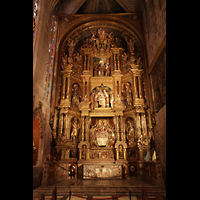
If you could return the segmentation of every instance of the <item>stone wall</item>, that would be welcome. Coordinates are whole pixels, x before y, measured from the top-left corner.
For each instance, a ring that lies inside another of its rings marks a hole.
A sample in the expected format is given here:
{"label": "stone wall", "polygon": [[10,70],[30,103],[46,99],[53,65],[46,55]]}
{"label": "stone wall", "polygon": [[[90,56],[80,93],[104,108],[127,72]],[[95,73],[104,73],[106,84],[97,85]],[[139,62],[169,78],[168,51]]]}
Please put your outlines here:
{"label": "stone wall", "polygon": [[[48,49],[51,30],[52,10],[51,6],[50,6],[53,0],[45,0],[43,1],[39,1],[38,12],[38,21],[36,25],[36,28],[33,43],[33,114],[41,106],[41,111],[43,116],[41,136],[40,140],[42,140],[41,146],[39,147],[42,152],[42,157],[41,162],[33,167],[33,188],[39,187],[41,185],[42,177],[42,173],[44,165],[44,162],[48,156],[49,159],[52,136],[51,133],[51,129],[49,125],[50,111],[50,98],[47,101],[44,97],[44,87],[45,83],[46,69],[48,58],[48,53],[49,55]],[[50,93],[49,96],[50,97]]]}
{"label": "stone wall", "polygon": [[163,179],[166,184],[166,40],[166,0],[141,0],[140,3],[143,19],[144,33],[147,53],[148,63],[147,70],[149,74],[151,79],[151,83],[153,102],[155,117],[156,124],[154,128],[154,132],[155,146],[156,152],[161,162],[162,166]]}
{"label": "stone wall", "polygon": [[154,128],[154,133],[155,145],[156,153],[159,158],[160,162],[161,160],[162,169],[162,173],[164,182],[166,183],[166,103],[158,112],[155,116],[156,124]]}

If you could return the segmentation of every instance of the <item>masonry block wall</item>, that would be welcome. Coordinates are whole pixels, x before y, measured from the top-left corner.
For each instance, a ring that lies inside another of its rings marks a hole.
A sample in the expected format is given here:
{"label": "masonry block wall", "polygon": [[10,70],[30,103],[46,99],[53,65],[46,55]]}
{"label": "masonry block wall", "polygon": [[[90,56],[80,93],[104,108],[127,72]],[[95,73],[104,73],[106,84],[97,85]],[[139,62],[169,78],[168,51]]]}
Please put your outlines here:
{"label": "masonry block wall", "polygon": [[36,25],[36,29],[33,42],[33,114],[39,107],[39,101],[42,106],[41,111],[44,117],[42,121],[42,125],[41,136],[42,142],[39,151],[42,151],[42,157],[41,162],[37,165],[33,165],[33,188],[39,187],[41,185],[43,168],[44,166],[44,162],[48,157],[49,159],[52,138],[51,129],[49,125],[50,111],[50,97],[47,101],[44,97],[44,87],[45,83],[46,69],[48,58],[49,51],[48,53],[50,36],[51,30],[52,12],[52,7],[50,6],[54,0],[40,0],[38,8],[38,21]]}
{"label": "masonry block wall", "polygon": [[141,10],[143,17],[143,21],[145,40],[147,53],[148,63],[148,71],[151,81],[152,92],[156,124],[154,130],[155,144],[157,155],[161,161],[162,166],[162,170],[164,182],[166,182],[166,47],[166,0],[144,0],[140,2]]}

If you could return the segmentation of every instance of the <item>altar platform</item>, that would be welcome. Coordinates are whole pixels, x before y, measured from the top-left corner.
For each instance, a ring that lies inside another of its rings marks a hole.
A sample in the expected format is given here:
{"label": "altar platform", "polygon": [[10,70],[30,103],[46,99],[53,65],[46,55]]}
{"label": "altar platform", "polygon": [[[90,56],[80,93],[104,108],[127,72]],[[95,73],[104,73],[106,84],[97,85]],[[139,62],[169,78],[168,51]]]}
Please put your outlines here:
{"label": "altar platform", "polygon": [[126,179],[108,179],[104,180],[100,179],[84,180],[79,179],[65,180],[59,182],[45,187],[39,187],[33,190],[33,200],[37,200],[37,197],[43,193],[47,196],[51,196],[52,194],[53,189],[56,184],[57,188],[57,195],[59,196],[63,196],[64,199],[67,199],[68,196],[70,191],[74,194],[91,197],[89,196],[118,196],[122,195],[131,191],[131,196],[139,197],[141,196],[142,186],[145,186],[147,193],[148,196],[154,196],[158,193],[164,198],[162,199],[166,199],[166,189],[165,187],[161,187],[150,184],[144,181],[140,181],[136,180],[136,177],[130,177],[132,178],[128,180]]}

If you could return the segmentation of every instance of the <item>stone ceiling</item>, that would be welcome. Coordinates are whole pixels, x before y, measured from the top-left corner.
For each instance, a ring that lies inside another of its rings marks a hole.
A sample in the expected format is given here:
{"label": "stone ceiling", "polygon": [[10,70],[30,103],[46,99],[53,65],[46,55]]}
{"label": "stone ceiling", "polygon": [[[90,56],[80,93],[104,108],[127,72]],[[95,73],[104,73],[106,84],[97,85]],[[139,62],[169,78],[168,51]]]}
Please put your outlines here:
{"label": "stone ceiling", "polygon": [[59,5],[60,9],[60,13],[61,15],[70,14],[98,14],[117,13],[130,13],[140,11],[140,5],[139,0],[60,0]]}

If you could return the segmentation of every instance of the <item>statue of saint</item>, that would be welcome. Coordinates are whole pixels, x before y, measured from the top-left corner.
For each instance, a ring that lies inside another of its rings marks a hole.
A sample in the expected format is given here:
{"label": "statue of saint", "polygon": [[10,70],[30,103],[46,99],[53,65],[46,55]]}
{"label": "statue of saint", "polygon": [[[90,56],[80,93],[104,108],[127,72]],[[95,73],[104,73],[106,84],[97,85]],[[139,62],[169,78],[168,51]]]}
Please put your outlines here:
{"label": "statue of saint", "polygon": [[108,92],[104,89],[104,93],[106,100],[106,107],[109,107],[109,96]]}
{"label": "statue of saint", "polygon": [[113,110],[114,106],[114,93],[113,90],[110,94],[110,99],[111,107]]}
{"label": "statue of saint", "polygon": [[102,60],[99,62],[100,66],[98,68],[98,76],[104,76],[105,66],[104,67],[104,62]]}
{"label": "statue of saint", "polygon": [[99,105],[103,108],[105,108],[105,98],[104,94],[100,88],[100,91],[98,93],[98,99]]}
{"label": "statue of saint", "polygon": [[123,147],[122,145],[119,145],[119,158],[122,159],[124,158]]}
{"label": "statue of saint", "polygon": [[127,121],[128,124],[126,129],[127,133],[127,139],[129,142],[129,143],[134,141],[134,127],[130,120]]}
{"label": "statue of saint", "polygon": [[76,136],[77,138],[78,132],[80,127],[79,127],[77,122],[77,118],[74,118],[74,122],[72,126],[71,139],[70,137],[71,141],[74,141],[75,143]]}
{"label": "statue of saint", "polygon": [[79,96],[78,92],[79,86],[76,84],[75,83],[72,89],[73,94],[72,101],[72,105],[73,107],[77,107],[78,109],[79,103]]}
{"label": "statue of saint", "polygon": [[82,153],[81,157],[82,159],[86,159],[86,145],[83,145],[82,148]]}
{"label": "statue of saint", "polygon": [[128,107],[132,106],[132,94],[129,83],[127,83],[125,84],[125,88],[126,102],[126,107]]}

